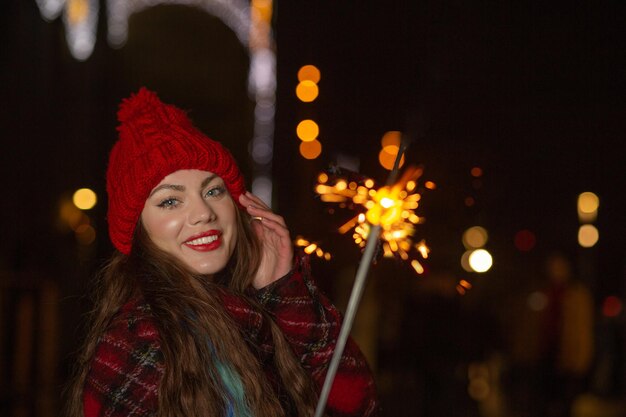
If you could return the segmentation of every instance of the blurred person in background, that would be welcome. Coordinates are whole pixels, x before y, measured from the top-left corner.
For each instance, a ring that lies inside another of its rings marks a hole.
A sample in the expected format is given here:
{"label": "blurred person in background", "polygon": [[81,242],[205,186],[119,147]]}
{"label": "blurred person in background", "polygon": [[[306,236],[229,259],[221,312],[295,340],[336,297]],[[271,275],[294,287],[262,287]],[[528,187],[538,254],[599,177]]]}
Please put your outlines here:
{"label": "blurred person in background", "polygon": [[545,292],[547,303],[542,315],[540,340],[541,394],[545,400],[545,416],[550,417],[569,416],[572,403],[576,397],[585,391],[594,353],[594,310],[592,294],[582,282],[574,278],[570,261],[563,254],[553,253],[546,260],[546,275],[548,282]]}

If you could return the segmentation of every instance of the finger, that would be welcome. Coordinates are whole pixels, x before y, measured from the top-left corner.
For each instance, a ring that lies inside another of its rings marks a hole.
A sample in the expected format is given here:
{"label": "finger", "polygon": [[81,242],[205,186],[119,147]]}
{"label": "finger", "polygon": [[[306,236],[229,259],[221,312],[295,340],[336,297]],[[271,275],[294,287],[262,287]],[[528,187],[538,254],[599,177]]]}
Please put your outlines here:
{"label": "finger", "polygon": [[264,227],[281,236],[282,237],[289,237],[289,229],[283,224],[275,221],[266,217],[265,216],[261,222]]}
{"label": "finger", "polygon": [[275,213],[270,210],[261,208],[254,206],[247,206],[246,208],[249,214],[254,218],[260,217],[263,219],[269,219],[275,222],[280,224],[286,228],[286,223],[283,217]]}
{"label": "finger", "polygon": [[244,206],[251,205],[269,210],[270,210],[270,208],[265,202],[255,195],[249,192],[246,192],[240,196],[240,200]]}
{"label": "finger", "polygon": [[263,232],[269,232],[273,233],[282,239],[290,239],[289,229],[282,223],[277,222],[271,219],[265,217],[258,221],[253,221],[253,223],[257,223],[255,224],[259,225],[254,227],[258,230],[262,229],[258,226],[264,227]]}

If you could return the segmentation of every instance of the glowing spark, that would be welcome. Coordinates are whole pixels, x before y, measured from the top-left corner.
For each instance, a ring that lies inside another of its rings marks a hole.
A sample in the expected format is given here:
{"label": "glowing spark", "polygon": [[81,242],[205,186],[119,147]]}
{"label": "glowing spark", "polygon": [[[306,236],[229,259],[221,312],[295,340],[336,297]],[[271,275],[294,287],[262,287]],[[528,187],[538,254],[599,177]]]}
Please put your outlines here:
{"label": "glowing spark", "polygon": [[314,254],[321,259],[330,260],[332,256],[330,253],[324,251],[318,244],[310,242],[306,239],[305,240],[302,236],[298,236],[294,241],[294,245],[297,247],[302,248],[305,253],[310,255]]}
{"label": "glowing spark", "polygon": [[341,203],[340,207],[361,211],[358,215],[353,217],[339,227],[338,231],[343,235],[353,229],[352,237],[359,247],[365,247],[370,231],[370,225],[380,225],[382,230],[380,236],[383,242],[383,257],[396,257],[404,261],[410,261],[413,268],[419,275],[425,271],[422,266],[416,259],[417,255],[426,260],[430,251],[424,239],[414,245],[412,240],[418,224],[423,223],[423,218],[415,213],[422,198],[421,192],[425,188],[433,189],[435,184],[429,181],[418,191],[417,179],[422,175],[422,168],[409,167],[396,184],[375,188],[374,180],[367,178],[355,178],[356,174],[345,176],[340,173],[322,173],[318,175],[318,183],[315,189],[322,201],[330,203]]}
{"label": "glowing spark", "polygon": [[415,259],[411,261],[411,265],[415,270],[418,274],[422,274],[424,271],[424,270],[423,266]]}

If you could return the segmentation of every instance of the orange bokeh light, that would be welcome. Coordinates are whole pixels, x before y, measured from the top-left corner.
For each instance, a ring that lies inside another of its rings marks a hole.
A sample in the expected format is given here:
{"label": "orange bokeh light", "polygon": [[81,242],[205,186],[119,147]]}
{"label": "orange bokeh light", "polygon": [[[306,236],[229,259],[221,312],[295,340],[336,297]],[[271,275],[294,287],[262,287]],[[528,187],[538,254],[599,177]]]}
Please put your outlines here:
{"label": "orange bokeh light", "polygon": [[387,131],[383,136],[381,140],[381,147],[384,148],[390,146],[394,146],[397,148],[401,147],[400,146],[402,133],[399,131]]}
{"label": "orange bokeh light", "polygon": [[322,146],[320,142],[316,140],[312,140],[314,141],[301,142],[299,148],[300,153],[304,158],[309,160],[317,158],[321,154]]}
{"label": "orange bokeh light", "polygon": [[298,72],[298,79],[300,82],[305,81],[310,81],[316,84],[320,81],[321,77],[320,70],[316,66],[312,65],[303,65]]}
{"label": "orange bokeh light", "polygon": [[309,142],[314,140],[318,138],[319,132],[319,128],[318,124],[314,121],[309,119],[307,119],[300,122],[297,126],[296,131],[298,138],[305,142]]}
{"label": "orange bokeh light", "polygon": [[304,80],[299,83],[296,88],[296,94],[299,99],[304,102],[312,102],[318,97],[319,91],[317,84],[312,81],[308,80]]}
{"label": "orange bokeh light", "polygon": [[[392,146],[388,146],[384,148],[379,152],[379,161],[382,166],[386,169],[392,171],[398,151],[398,147]],[[402,167],[404,163],[404,155],[402,155],[399,165],[399,167]]]}

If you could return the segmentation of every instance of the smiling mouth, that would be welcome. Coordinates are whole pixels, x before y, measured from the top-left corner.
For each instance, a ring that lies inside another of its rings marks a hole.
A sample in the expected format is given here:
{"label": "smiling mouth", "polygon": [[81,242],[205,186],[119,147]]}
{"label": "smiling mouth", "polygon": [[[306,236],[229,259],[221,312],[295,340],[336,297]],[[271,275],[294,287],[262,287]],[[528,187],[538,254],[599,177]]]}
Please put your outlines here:
{"label": "smiling mouth", "polygon": [[210,235],[212,236],[207,236],[199,238],[189,241],[185,242],[186,245],[190,245],[194,246],[199,245],[206,245],[211,243],[215,241],[219,238],[218,235]]}
{"label": "smiling mouth", "polygon": [[217,249],[221,247],[222,243],[221,234],[211,232],[203,236],[199,236],[184,242],[185,246],[195,251],[202,252],[209,252]]}

